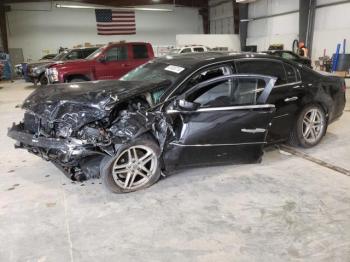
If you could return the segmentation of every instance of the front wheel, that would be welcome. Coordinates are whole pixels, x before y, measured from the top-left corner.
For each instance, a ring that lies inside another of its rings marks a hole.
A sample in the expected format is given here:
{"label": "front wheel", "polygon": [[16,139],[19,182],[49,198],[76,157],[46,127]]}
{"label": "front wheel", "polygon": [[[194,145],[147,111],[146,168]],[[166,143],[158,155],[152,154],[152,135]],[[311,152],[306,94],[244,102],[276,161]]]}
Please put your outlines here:
{"label": "front wheel", "polygon": [[114,193],[124,193],[136,191],[150,186],[159,180],[161,172],[160,171],[160,165],[159,160],[160,150],[158,145],[153,140],[146,138],[148,139],[137,139],[129,144],[123,145],[115,156],[105,161],[101,161],[101,174],[103,183],[107,188],[109,190]]}
{"label": "front wheel", "polygon": [[299,146],[307,148],[312,147],[316,145],[320,142],[324,135],[326,131],[327,127],[327,122],[326,117],[324,111],[322,107],[318,105],[309,105],[303,109],[300,113],[298,117],[295,125],[291,133],[289,143],[295,146]]}

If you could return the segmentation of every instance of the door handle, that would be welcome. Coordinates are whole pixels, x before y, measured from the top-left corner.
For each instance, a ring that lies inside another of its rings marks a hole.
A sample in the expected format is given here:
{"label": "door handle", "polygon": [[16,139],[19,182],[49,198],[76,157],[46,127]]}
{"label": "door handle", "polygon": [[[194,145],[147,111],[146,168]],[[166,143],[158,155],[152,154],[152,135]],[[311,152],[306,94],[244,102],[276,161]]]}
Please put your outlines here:
{"label": "door handle", "polygon": [[258,133],[262,133],[266,131],[267,130],[262,128],[248,129],[245,128],[241,129],[241,132],[248,133],[254,133],[252,134]]}
{"label": "door handle", "polygon": [[283,100],[286,102],[296,101],[298,98],[297,96],[293,96],[295,97],[290,97]]}

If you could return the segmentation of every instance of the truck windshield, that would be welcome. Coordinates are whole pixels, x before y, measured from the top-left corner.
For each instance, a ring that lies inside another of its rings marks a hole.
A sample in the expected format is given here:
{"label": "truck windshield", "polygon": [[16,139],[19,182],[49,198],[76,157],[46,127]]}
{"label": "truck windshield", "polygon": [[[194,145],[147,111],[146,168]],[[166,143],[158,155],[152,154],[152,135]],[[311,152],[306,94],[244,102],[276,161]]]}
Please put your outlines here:
{"label": "truck windshield", "polygon": [[167,80],[173,83],[181,76],[183,75],[186,70],[185,68],[179,66],[171,65],[165,63],[155,62],[150,62],[140,66],[123,76],[120,80],[125,81],[145,81],[153,83],[157,83],[162,82]]}
{"label": "truck windshield", "polygon": [[66,50],[56,55],[53,59],[55,61],[59,61],[63,59],[70,51]]}
{"label": "truck windshield", "polygon": [[88,60],[92,60],[96,58],[104,49],[104,47],[101,47],[95,50],[95,51],[85,58],[86,59]]}

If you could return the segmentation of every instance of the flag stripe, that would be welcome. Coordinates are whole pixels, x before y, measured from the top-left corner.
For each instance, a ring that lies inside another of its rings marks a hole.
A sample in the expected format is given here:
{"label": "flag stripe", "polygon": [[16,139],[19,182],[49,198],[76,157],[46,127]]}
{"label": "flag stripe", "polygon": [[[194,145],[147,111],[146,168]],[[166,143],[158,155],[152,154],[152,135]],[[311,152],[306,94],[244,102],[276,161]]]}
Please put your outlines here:
{"label": "flag stripe", "polygon": [[101,33],[99,31],[98,35],[127,35],[136,34],[136,33],[135,31],[131,32],[133,31],[128,32],[124,32],[114,31],[116,32]]}
{"label": "flag stripe", "polygon": [[135,24],[131,24],[125,23],[121,24],[117,23],[119,24],[98,24],[98,27],[101,28],[117,27],[130,27],[135,28]]}
{"label": "flag stripe", "polygon": [[103,29],[99,28],[98,31],[103,31],[101,32],[108,31],[135,31],[135,29],[131,27],[129,28],[119,28],[115,27],[117,28],[105,28]]}

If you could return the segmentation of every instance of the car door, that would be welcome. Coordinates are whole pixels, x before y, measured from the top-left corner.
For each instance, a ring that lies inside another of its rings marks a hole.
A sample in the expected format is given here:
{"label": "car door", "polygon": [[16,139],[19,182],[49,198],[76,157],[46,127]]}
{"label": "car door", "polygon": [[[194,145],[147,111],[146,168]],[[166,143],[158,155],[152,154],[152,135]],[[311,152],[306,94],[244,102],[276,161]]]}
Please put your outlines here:
{"label": "car door", "polygon": [[262,155],[262,151],[269,125],[274,113],[274,105],[267,104],[266,102],[274,84],[274,78],[268,78],[261,76],[240,76],[230,75],[216,78],[198,84],[176,99],[173,105],[168,108],[167,113],[173,118],[174,139],[170,141],[164,155],[165,161],[170,167],[228,163],[249,163],[258,161]]}
{"label": "car door", "polygon": [[272,125],[268,135],[267,142],[272,143],[282,141],[287,139],[294,124],[295,118],[298,112],[300,102],[304,94],[303,84],[301,83],[299,74],[296,68],[290,64],[284,63],[278,60],[266,59],[243,59],[235,62],[237,72],[239,73],[260,74],[273,76],[277,78],[275,85],[267,102],[276,106],[276,113],[272,121]]}
{"label": "car door", "polygon": [[96,61],[95,68],[95,75],[98,80],[117,79],[125,74],[130,70],[128,62],[129,58],[127,45],[123,44],[120,45],[116,45],[106,49],[99,59]]}
{"label": "car door", "polygon": [[150,58],[150,54],[148,50],[148,46],[145,44],[140,44],[131,44],[130,46],[132,55],[132,59],[130,61],[129,66],[129,70],[130,70],[147,62]]}

